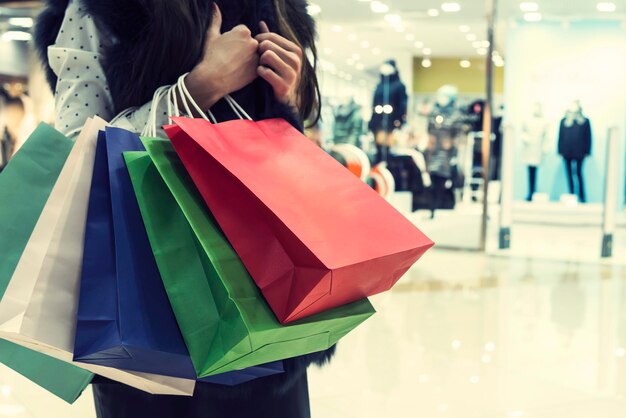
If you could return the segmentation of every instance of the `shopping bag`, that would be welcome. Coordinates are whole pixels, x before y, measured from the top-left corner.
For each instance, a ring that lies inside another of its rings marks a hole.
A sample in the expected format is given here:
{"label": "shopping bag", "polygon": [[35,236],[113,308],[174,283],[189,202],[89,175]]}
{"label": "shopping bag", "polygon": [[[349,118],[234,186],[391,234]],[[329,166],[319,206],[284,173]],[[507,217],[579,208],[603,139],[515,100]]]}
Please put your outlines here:
{"label": "shopping bag", "polygon": [[[73,142],[46,124],[41,124],[31,135],[0,175],[0,262],[0,295],[4,294],[6,289],[42,211],[70,152]],[[94,375],[87,371],[4,340],[0,340],[0,362],[68,402],[73,403],[89,383]]]}
{"label": "shopping bag", "polygon": [[[0,303],[0,337],[64,361],[72,362],[85,225],[98,131],[106,127],[106,122],[98,118],[88,120],[70,153],[33,231]],[[75,364],[92,372],[154,394],[190,394],[194,384],[175,378],[131,372],[95,365]],[[181,392],[180,386],[189,388]]]}
{"label": "shopping bag", "polygon": [[280,321],[286,323],[390,289],[413,264],[434,244],[387,202],[284,120],[274,119],[257,122],[242,120],[214,124],[202,119],[174,118],[176,125],[166,127],[166,132],[210,209]]}
{"label": "shopping bag", "polygon": [[[182,378],[193,383],[197,377],[176,322],[153,257],[122,154],[122,151],[144,149],[138,137],[130,132],[115,128],[107,128],[106,135],[98,139],[87,226],[74,355],[75,360],[88,363]],[[203,381],[231,385],[262,376],[283,371],[280,363],[257,369],[257,375],[246,374],[218,376]],[[193,385],[186,383],[184,390],[193,389]]]}
{"label": "shopping bag", "polygon": [[142,138],[152,160],[139,153],[127,155],[127,161],[148,234],[173,308],[193,361],[199,375],[209,375],[279,359],[283,359],[325,350],[373,314],[374,310],[368,301],[364,300],[323,313],[286,326],[279,323],[235,252],[219,229],[169,141]]}

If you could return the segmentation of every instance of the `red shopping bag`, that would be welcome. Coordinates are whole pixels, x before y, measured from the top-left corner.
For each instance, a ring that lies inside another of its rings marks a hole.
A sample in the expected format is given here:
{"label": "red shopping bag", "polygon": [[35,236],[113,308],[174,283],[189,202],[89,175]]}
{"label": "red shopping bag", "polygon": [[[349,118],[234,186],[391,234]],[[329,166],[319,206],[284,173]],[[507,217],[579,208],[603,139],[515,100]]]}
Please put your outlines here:
{"label": "red shopping bag", "polygon": [[380,196],[284,120],[272,119],[258,122],[243,120],[214,124],[202,119],[174,118],[176,124],[165,128],[176,150],[214,216],[260,289],[280,322],[287,323],[388,290],[434,243]]}

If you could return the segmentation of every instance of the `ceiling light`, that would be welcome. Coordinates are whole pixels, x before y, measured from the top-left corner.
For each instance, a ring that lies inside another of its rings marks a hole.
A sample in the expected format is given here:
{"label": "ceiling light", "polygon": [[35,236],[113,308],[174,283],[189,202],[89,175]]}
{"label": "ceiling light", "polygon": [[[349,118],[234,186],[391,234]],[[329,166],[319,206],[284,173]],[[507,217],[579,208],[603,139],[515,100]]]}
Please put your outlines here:
{"label": "ceiling light", "polygon": [[430,68],[432,65],[432,63],[430,59],[426,58],[424,58],[421,62],[422,67],[426,68]]}
{"label": "ceiling light", "polygon": [[393,24],[400,24],[402,20],[400,15],[390,13],[385,15],[385,19],[388,23]]}
{"label": "ceiling light", "polygon": [[478,40],[476,35],[472,33],[468,33],[466,36],[466,39],[471,42]]}
{"label": "ceiling light", "polygon": [[480,378],[477,376],[473,376],[470,378],[470,382],[473,384],[478,384],[480,382]]}
{"label": "ceiling light", "polygon": [[381,1],[375,1],[377,0],[370,2],[370,7],[373,12],[376,13],[385,13],[389,12],[389,6]]}
{"label": "ceiling light", "polygon": [[482,46],[482,42],[480,41],[473,41],[472,43],[472,47],[477,48],[481,48]]}
{"label": "ceiling light", "polygon": [[461,60],[459,64],[462,68],[466,68],[466,69],[471,67],[471,62],[468,60]]}
{"label": "ceiling light", "polygon": [[407,34],[405,38],[406,38],[407,41],[414,41],[415,39],[415,35],[413,34]]}
{"label": "ceiling light", "polygon": [[424,48],[422,51],[423,54],[429,56],[427,55],[431,55],[432,51],[430,48]]}
{"label": "ceiling light", "polygon": [[357,39],[357,35],[353,33],[350,33],[348,36],[348,40],[351,41],[356,41]]}
{"label": "ceiling light", "polygon": [[488,48],[490,46],[490,42],[486,40],[482,41],[482,47],[484,48]]}
{"label": "ceiling light", "polygon": [[487,50],[488,49],[480,47],[482,48],[478,48],[476,52],[480,55],[487,55]]}
{"label": "ceiling light", "polygon": [[322,10],[320,6],[318,4],[314,3],[309,3],[307,6],[307,13],[311,16],[316,16],[320,14]]}
{"label": "ceiling light", "polygon": [[523,2],[519,6],[521,11],[526,12],[537,12],[539,9],[539,5],[535,2]]}
{"label": "ceiling light", "polygon": [[461,25],[459,28],[460,31],[464,33],[466,33],[470,31],[471,30],[470,26],[466,25]]}
{"label": "ceiling light", "polygon": [[485,344],[485,351],[489,352],[493,352],[495,350],[496,346],[494,342],[489,342]]}
{"label": "ceiling light", "polygon": [[514,411],[510,411],[507,413],[507,417],[512,418],[520,418],[524,416],[524,411],[520,410],[512,410]]}
{"label": "ceiling light", "polygon": [[360,71],[364,70],[364,65],[361,63],[357,63],[355,67],[356,67],[356,69]]}
{"label": "ceiling light", "polygon": [[372,52],[373,55],[379,55],[381,52],[382,51],[378,48],[373,48],[371,52]]}
{"label": "ceiling light", "polygon": [[31,34],[27,32],[21,31],[8,31],[1,35],[2,42],[3,41],[30,41],[32,38]]}
{"label": "ceiling light", "polygon": [[601,12],[612,12],[616,11],[617,7],[615,3],[611,2],[600,2],[598,3],[597,4],[597,10]]}
{"label": "ceiling light", "polygon": [[439,10],[437,9],[429,9],[427,12],[427,14],[431,17],[435,17],[439,16]]}
{"label": "ceiling light", "polygon": [[416,41],[414,44],[414,46],[418,49],[420,49],[424,47],[424,43],[420,41]]}
{"label": "ceiling light", "polygon": [[360,44],[362,48],[366,49],[370,47],[370,43],[367,41],[362,41]]}
{"label": "ceiling light", "polygon": [[29,28],[33,26],[33,19],[29,17],[12,17],[14,18],[9,18],[9,24],[13,26],[23,27],[25,28]]}
{"label": "ceiling light", "polygon": [[460,4],[455,2],[445,2],[447,3],[442,3],[441,8],[441,10],[447,13],[456,12],[460,12],[461,8]]}
{"label": "ceiling light", "polygon": [[342,27],[339,25],[333,25],[332,30],[333,32],[337,33],[342,32]]}
{"label": "ceiling light", "polygon": [[524,19],[528,22],[538,22],[542,20],[542,16],[541,13],[535,12],[531,12],[529,13],[525,13],[524,15]]}

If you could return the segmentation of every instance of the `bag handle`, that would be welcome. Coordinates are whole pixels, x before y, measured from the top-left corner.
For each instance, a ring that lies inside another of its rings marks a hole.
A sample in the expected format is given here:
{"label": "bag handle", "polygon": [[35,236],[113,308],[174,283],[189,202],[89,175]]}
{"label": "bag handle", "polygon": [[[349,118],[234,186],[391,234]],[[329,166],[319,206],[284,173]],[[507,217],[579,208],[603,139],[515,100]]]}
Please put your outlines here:
{"label": "bag handle", "polygon": [[163,86],[158,88],[155,92],[153,96],[152,103],[149,114],[147,122],[142,132],[141,131],[141,136],[148,137],[155,137],[157,129],[156,128],[157,114],[159,105],[163,97],[168,94],[168,90],[172,86]]}
{"label": "bag handle", "polygon": [[[195,109],[205,120],[209,120],[215,124],[218,122],[210,110],[207,111],[208,117],[202,110],[190,93],[184,82],[188,74],[188,73],[180,77],[177,84],[181,93],[181,99],[185,104],[188,100],[193,105]],[[226,95],[224,98],[226,102],[231,108],[237,117],[240,119],[254,120],[250,116],[230,95]]]}
{"label": "bag handle", "polygon": [[[213,113],[209,110],[203,111],[197,103],[189,91],[185,83],[186,78],[189,72],[179,77],[175,84],[166,86],[159,87],[154,93],[147,123],[141,133],[141,136],[148,137],[156,137],[157,133],[157,122],[159,115],[159,106],[164,98],[167,102],[167,114],[169,122],[172,123],[171,117],[180,116],[180,108],[182,107],[188,116],[192,116],[194,113],[191,108],[204,119],[214,124],[218,123]],[[253,120],[249,114],[229,95],[225,95],[224,99],[239,119]],[[137,106],[126,110],[116,117],[113,121],[117,121],[123,117],[127,116],[138,109]]]}

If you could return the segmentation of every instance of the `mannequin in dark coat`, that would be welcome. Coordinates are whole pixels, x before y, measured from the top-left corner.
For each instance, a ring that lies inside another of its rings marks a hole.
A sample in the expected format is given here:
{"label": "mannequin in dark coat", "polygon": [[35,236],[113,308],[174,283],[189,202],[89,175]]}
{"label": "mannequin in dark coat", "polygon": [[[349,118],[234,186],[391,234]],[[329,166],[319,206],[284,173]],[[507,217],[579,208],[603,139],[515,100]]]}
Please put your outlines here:
{"label": "mannequin in dark coat", "polygon": [[376,163],[386,160],[390,148],[393,144],[393,130],[400,129],[406,122],[407,115],[408,97],[405,86],[400,79],[396,62],[393,60],[388,60],[381,68],[381,79],[374,93],[372,118],[369,123],[369,128],[374,134],[376,138],[377,148],[377,154]]}
{"label": "mannequin in dark coat", "polygon": [[566,166],[569,190],[571,194],[576,194],[575,179],[575,172],[577,178],[578,194],[581,203],[586,201],[583,171],[583,163],[585,158],[591,154],[592,140],[592,134],[591,125],[589,119],[584,116],[579,102],[575,101],[562,120],[560,126],[558,147],[559,153],[563,158]]}
{"label": "mannequin in dark coat", "polygon": [[[82,0],[81,5],[93,18],[111,43],[104,47],[102,62],[116,112],[149,102],[158,87],[174,83],[180,75],[190,71],[202,57],[207,27],[211,24],[213,0],[186,0],[195,4],[197,27],[191,28],[182,24],[182,17],[173,14],[166,17],[155,16],[145,0]],[[104,418],[146,417],[154,418],[195,417],[230,418],[264,417],[271,418],[306,418],[310,416],[306,370],[313,363],[321,365],[330,360],[335,348],[327,351],[291,359],[284,360],[285,373],[271,376],[233,387],[199,383],[193,398],[162,396],[155,396],[97,377],[94,383],[94,394],[98,416]],[[232,95],[256,121],[271,118],[283,118],[302,130],[301,118],[290,108],[277,100],[270,85],[259,79]],[[239,24],[245,24],[256,35],[259,30],[259,21],[264,20],[272,31],[277,31],[276,13],[273,0],[219,0],[219,4],[223,18],[222,30],[227,31]],[[46,7],[38,19],[36,30],[36,45],[47,69],[49,81],[54,90],[56,79],[46,60],[46,48],[54,43],[61,26],[69,0],[48,0]],[[313,35],[315,31],[314,23],[307,13],[305,0],[288,0],[288,18],[297,37],[304,33]],[[211,109],[219,121],[235,118],[231,109],[221,101]],[[161,25],[174,25],[178,28],[177,39],[164,38]],[[155,48],[161,50],[161,62],[148,62],[142,58]],[[304,49],[310,47],[305,42],[301,42]],[[203,42],[190,41],[197,37]]]}

